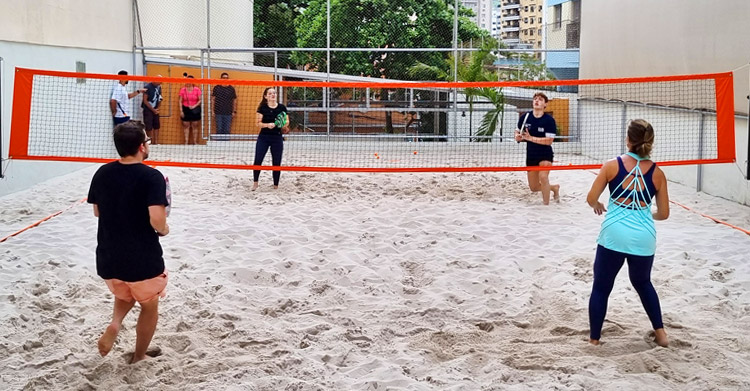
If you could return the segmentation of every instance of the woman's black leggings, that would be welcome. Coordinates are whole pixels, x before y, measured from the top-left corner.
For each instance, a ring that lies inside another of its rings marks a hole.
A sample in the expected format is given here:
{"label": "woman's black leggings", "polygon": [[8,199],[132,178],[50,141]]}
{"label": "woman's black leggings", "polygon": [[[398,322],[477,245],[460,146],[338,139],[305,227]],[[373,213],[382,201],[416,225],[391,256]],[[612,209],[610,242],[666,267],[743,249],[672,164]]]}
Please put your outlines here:
{"label": "woman's black leggings", "polygon": [[[272,166],[280,166],[283,152],[283,138],[281,134],[276,135],[272,134],[260,134],[257,139],[255,153],[254,165],[261,165],[270,147],[271,151],[272,161]],[[280,171],[273,171],[273,180],[274,186],[278,186],[280,177]],[[253,173],[254,182],[258,182],[261,170],[254,170]]]}
{"label": "woman's black leggings", "polygon": [[594,265],[594,281],[589,303],[590,339],[599,340],[601,335],[601,331],[607,310],[608,298],[613,288],[616,276],[627,258],[629,275],[631,283],[639,295],[644,308],[651,322],[654,329],[663,328],[661,310],[658,296],[650,280],[650,275],[653,263],[654,256],[637,256],[611,250],[599,245],[597,249]]}

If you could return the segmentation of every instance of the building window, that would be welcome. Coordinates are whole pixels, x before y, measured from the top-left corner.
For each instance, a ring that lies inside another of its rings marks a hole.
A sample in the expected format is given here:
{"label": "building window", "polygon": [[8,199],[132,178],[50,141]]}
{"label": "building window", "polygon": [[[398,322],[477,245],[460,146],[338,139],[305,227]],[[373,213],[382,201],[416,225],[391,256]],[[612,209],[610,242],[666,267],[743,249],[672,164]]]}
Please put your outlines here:
{"label": "building window", "polygon": [[559,29],[561,28],[562,20],[562,6],[563,5],[559,4],[554,6],[553,12],[554,22],[554,27],[555,29]]}

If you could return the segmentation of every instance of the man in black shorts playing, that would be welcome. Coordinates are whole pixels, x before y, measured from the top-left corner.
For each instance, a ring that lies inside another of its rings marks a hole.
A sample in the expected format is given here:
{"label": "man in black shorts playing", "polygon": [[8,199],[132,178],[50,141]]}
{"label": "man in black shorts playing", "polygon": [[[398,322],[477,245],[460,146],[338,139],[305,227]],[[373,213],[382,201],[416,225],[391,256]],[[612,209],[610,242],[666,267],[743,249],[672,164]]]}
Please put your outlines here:
{"label": "man in black shorts playing", "polygon": [[[557,128],[554,118],[544,112],[548,102],[547,96],[538,91],[533,97],[533,111],[526,113],[519,118],[518,127],[515,132],[515,141],[524,141],[527,145],[526,166],[552,166],[554,154],[551,145],[557,133]],[[543,203],[548,206],[551,192],[554,197],[555,201],[559,201],[559,184],[551,185],[549,181],[549,170],[541,171],[527,171],[527,175],[529,187],[532,192],[541,191]]]}
{"label": "man in black shorts playing", "polygon": [[[159,107],[162,100],[163,99],[161,91],[161,82],[157,81],[146,84],[145,89],[146,92],[143,95],[143,101],[141,105],[143,109],[143,120],[148,138],[151,138],[151,144],[158,144],[159,140],[158,136],[160,125]],[[161,77],[161,75],[157,75],[157,77]]]}

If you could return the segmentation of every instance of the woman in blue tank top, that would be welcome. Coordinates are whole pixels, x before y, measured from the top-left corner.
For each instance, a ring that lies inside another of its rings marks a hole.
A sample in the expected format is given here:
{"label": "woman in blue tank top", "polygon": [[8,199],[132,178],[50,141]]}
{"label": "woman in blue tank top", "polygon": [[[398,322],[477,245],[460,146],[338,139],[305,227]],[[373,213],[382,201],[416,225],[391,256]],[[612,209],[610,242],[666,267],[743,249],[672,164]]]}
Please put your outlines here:
{"label": "woman in blue tank top", "polygon": [[[601,169],[588,194],[587,201],[597,215],[606,214],[600,232],[594,264],[594,281],[589,303],[590,343],[598,346],[604,320],[606,315],[608,298],[612,290],[616,276],[627,259],[630,281],[638,294],[654,329],[655,343],[666,348],[669,343],[663,326],[659,299],[650,279],[656,244],[656,232],[653,220],[666,220],[669,215],[669,201],[666,178],[663,172],[649,157],[654,142],[654,130],[646,120],[632,120],[628,125],[626,140],[629,152],[605,163]],[[610,194],[607,208],[598,200],[605,187],[609,187]],[[652,213],[651,208],[654,198],[656,203],[656,212]]]}

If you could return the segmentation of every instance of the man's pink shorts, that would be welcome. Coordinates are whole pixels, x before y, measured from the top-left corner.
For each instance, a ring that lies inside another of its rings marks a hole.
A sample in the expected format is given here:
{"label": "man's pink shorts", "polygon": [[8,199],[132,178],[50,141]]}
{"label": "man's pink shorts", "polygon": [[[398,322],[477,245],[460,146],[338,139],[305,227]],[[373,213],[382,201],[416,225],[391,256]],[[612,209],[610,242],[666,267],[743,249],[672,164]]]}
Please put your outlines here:
{"label": "man's pink shorts", "polygon": [[161,275],[150,279],[136,282],[127,282],[117,279],[106,279],[105,282],[110,290],[114,295],[118,299],[130,302],[135,300],[141,303],[148,302],[155,299],[165,297],[168,278],[166,269]]}

